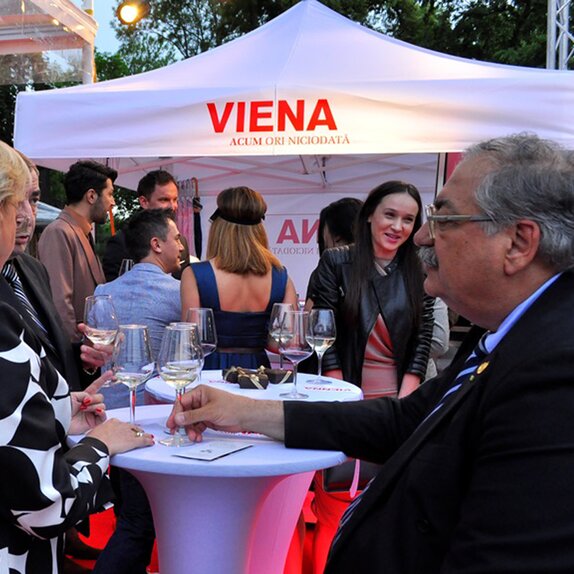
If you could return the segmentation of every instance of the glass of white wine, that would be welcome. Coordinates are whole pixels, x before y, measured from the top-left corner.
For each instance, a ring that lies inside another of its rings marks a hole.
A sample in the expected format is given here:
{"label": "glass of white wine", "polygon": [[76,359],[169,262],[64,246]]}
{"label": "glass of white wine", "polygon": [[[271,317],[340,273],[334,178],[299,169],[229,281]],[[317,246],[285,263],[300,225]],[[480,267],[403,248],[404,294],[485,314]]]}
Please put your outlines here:
{"label": "glass of white wine", "polygon": [[109,345],[113,343],[118,331],[118,322],[111,295],[94,295],[86,297],[84,311],[85,337],[94,344]]}
{"label": "glass of white wine", "polygon": [[299,392],[297,388],[297,369],[298,363],[307,358],[314,352],[307,341],[307,337],[309,317],[309,312],[303,311],[287,311],[281,323],[279,338],[281,351],[284,357],[288,359],[293,365],[293,386],[290,392],[280,394],[281,397],[292,399],[305,399],[309,397],[306,394]]}
{"label": "glass of white wine", "polygon": [[318,356],[318,377],[308,382],[316,384],[331,384],[330,380],[322,377],[322,362],[323,356],[327,349],[334,344],[336,337],[336,325],[333,310],[327,309],[313,308],[310,312],[307,330],[307,341]]}
{"label": "glass of white wine", "polygon": [[135,424],[135,415],[137,387],[146,381],[154,371],[154,364],[152,360],[149,339],[148,328],[143,325],[131,324],[129,325],[120,325],[116,339],[113,357],[113,368],[116,380],[130,389],[130,423]]}
{"label": "glass of white wine", "polygon": [[[157,361],[159,375],[168,385],[175,389],[176,395],[176,401],[180,401],[186,388],[198,378],[203,364],[203,352],[198,331],[197,325],[192,323],[174,323],[166,327],[164,333]],[[171,438],[158,441],[163,445],[168,446],[178,447],[190,444],[183,428],[179,428]]]}

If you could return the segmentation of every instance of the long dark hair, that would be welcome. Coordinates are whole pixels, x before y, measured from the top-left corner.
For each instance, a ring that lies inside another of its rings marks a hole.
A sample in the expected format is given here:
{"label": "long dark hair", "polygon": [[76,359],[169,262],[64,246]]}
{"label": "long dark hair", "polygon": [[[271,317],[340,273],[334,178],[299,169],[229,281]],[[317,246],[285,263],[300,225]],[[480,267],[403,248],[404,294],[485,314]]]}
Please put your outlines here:
{"label": "long dark hair", "polygon": [[351,277],[345,301],[345,315],[349,325],[354,325],[358,320],[363,288],[366,288],[369,277],[375,272],[375,257],[372,242],[371,225],[368,220],[385,197],[392,194],[407,193],[416,201],[418,209],[412,233],[409,237],[399,248],[395,257],[397,265],[403,269],[406,284],[407,294],[413,313],[413,330],[418,330],[423,306],[423,283],[424,279],[422,266],[417,254],[417,249],[414,243],[413,236],[422,224],[422,203],[420,195],[416,187],[410,184],[400,181],[392,180],[382,184],[371,191],[365,201],[358,215],[356,222],[354,252]]}

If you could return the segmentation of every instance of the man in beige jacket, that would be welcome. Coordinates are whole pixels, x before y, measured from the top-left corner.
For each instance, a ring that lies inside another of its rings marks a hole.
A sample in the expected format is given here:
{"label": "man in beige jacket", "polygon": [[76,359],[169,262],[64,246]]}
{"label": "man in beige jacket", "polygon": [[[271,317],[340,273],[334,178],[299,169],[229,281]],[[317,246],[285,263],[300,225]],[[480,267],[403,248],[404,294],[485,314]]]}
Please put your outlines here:
{"label": "man in beige jacket", "polygon": [[40,238],[38,245],[38,256],[48,271],[54,302],[67,334],[72,342],[78,342],[81,338],[81,334],[75,326],[83,320],[85,297],[92,295],[97,285],[105,282],[102,266],[95,252],[91,232],[93,223],[102,224],[106,222],[109,209],[115,205],[113,194],[113,183],[117,176],[117,171],[94,161],[79,161],[72,165],[65,176],[64,182],[67,204],[57,219],[47,226]]}

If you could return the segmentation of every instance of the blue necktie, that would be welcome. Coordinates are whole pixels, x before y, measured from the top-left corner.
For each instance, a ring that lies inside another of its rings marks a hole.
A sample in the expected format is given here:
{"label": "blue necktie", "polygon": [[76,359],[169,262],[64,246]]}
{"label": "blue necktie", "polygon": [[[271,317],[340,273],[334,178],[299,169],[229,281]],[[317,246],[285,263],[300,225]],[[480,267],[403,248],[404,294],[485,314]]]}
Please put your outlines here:
{"label": "blue necktie", "polygon": [[[484,360],[488,353],[485,344],[486,337],[491,333],[486,332],[481,338],[476,346],[463,365],[461,370],[456,377],[451,387],[446,391],[432,411],[425,417],[421,424],[425,422],[444,406],[450,396],[451,398],[460,388],[464,382],[477,368]],[[372,483],[373,478],[362,492],[350,505],[345,511],[340,521],[338,529],[331,545],[331,549],[334,547],[340,536],[342,529],[349,520],[362,497]]]}
{"label": "blue necktie", "polygon": [[486,331],[482,336],[473,351],[466,360],[461,370],[456,377],[452,385],[445,393],[434,408],[426,417],[423,421],[424,422],[434,415],[438,411],[442,408],[447,401],[449,397],[453,396],[460,388],[469,375],[473,374],[477,368],[484,360],[488,353],[485,344],[486,337],[491,333]]}
{"label": "blue necktie", "polygon": [[47,333],[47,331],[41,322],[38,315],[27,296],[24,290],[14,265],[11,261],[7,261],[2,270],[2,274],[10,285],[14,293],[24,308],[37,326],[45,333]]}

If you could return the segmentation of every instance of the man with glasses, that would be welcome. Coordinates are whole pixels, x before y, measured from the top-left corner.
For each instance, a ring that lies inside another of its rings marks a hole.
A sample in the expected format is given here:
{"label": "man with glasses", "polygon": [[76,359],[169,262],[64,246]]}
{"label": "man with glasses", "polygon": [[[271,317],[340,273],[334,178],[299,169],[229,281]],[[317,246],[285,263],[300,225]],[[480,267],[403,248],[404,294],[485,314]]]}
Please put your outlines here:
{"label": "man with glasses", "polygon": [[231,431],[260,431],[295,447],[342,450],[350,456],[384,464],[381,472],[342,518],[325,573],[460,574],[553,574],[574,572],[574,521],[571,514],[574,497],[574,208],[574,166],[567,154],[550,141],[524,134],[487,141],[471,147],[427,213],[427,222],[415,235],[427,273],[425,289],[476,325],[448,369],[403,400],[382,399],[352,403],[257,402],[204,386],[189,392],[170,418],[169,425],[187,424],[188,435],[199,437],[206,425]]}

